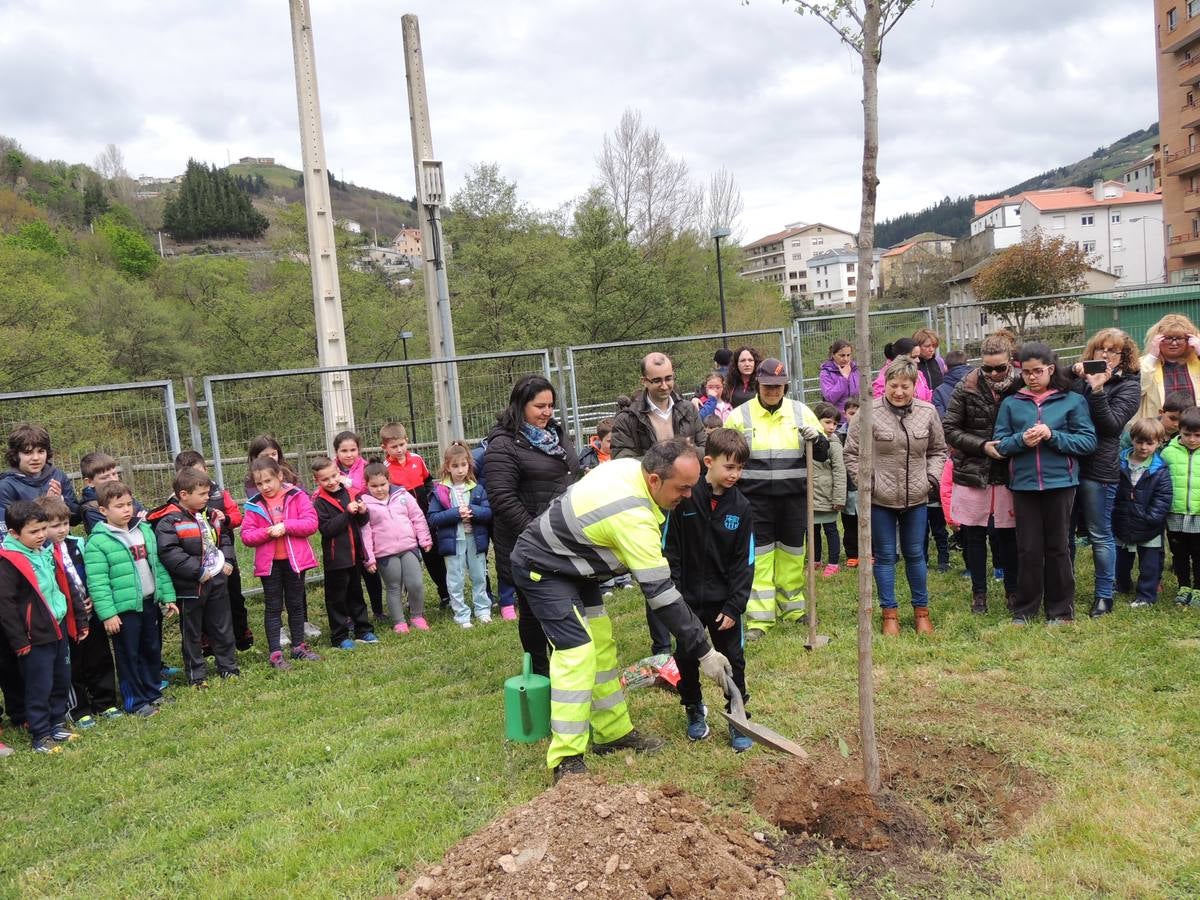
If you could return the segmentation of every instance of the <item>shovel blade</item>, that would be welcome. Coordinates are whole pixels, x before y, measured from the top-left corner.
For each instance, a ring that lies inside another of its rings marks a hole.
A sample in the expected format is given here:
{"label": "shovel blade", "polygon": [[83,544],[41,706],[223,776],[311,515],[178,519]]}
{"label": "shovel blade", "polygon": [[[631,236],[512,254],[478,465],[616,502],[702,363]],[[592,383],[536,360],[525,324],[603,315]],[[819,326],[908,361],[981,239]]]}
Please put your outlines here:
{"label": "shovel blade", "polygon": [[723,710],[719,710],[721,716],[736,729],[756,743],[793,756],[800,759],[808,759],[808,754],[799,745],[768,728]]}
{"label": "shovel blade", "polygon": [[816,635],[813,639],[805,644],[805,648],[809,650],[818,649],[824,647],[830,643],[830,637],[823,635]]}

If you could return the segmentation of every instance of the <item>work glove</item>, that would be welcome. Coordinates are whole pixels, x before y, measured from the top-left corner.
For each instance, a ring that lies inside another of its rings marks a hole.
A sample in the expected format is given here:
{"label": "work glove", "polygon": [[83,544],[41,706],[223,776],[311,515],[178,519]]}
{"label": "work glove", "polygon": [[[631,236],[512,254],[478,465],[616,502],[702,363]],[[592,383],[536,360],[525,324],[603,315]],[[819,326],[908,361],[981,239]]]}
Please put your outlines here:
{"label": "work glove", "polygon": [[714,649],[711,650],[699,659],[699,665],[702,672],[724,690],[728,679],[732,679],[732,667],[727,657]]}
{"label": "work glove", "polygon": [[822,432],[812,425],[806,423],[798,426],[799,433],[803,440],[807,442],[813,442],[822,436]]}

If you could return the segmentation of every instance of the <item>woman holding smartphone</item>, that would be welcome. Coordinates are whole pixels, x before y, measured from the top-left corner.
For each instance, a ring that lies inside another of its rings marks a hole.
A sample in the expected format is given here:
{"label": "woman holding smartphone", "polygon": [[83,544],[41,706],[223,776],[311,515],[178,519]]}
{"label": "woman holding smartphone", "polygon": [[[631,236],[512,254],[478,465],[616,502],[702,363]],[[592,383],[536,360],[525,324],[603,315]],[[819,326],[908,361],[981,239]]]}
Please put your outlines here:
{"label": "woman holding smartphone", "polygon": [[1118,455],[1123,431],[1138,409],[1141,395],[1138,348],[1132,338],[1120,329],[1111,328],[1100,331],[1090,339],[1079,362],[1071,368],[1072,390],[1085,398],[1097,436],[1096,450],[1080,459],[1080,480],[1076,498],[1076,518],[1085,525],[1091,544],[1095,567],[1095,595],[1089,614],[1093,618],[1112,612],[1116,557],[1116,549],[1112,526],[1112,513],[1120,476]]}

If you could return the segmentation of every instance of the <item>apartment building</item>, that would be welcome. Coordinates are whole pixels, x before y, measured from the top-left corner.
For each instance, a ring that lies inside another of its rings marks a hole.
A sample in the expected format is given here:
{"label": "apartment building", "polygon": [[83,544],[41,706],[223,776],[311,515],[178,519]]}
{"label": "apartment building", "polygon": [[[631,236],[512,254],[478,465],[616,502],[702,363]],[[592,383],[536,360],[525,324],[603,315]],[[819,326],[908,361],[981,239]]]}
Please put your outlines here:
{"label": "apartment building", "polygon": [[768,282],[778,285],[784,298],[813,294],[806,260],[830,249],[839,249],[856,241],[854,234],[820,223],[797,222],[778,232],[759,239],[743,248],[745,256],[740,275],[758,282]]}
{"label": "apartment building", "polygon": [[1154,0],[1157,49],[1157,67],[1164,232],[1167,247],[1166,258],[1167,280],[1170,284],[1200,282],[1200,0]]}
{"label": "apartment building", "polygon": [[[815,309],[847,307],[855,304],[859,295],[858,248],[849,244],[841,248],[829,250],[809,258],[806,262],[810,287],[809,293]],[[881,293],[880,276],[881,261],[884,251],[876,249],[874,253],[874,261],[872,277],[872,296],[879,297]]]}
{"label": "apartment building", "polygon": [[1153,193],[1160,190],[1160,171],[1158,145],[1156,145],[1155,152],[1136,162],[1124,171],[1119,177],[1126,189],[1132,191],[1146,193]]}
{"label": "apartment building", "polygon": [[945,277],[951,269],[950,262],[954,254],[956,243],[954,238],[934,232],[926,232],[917,235],[883,253],[881,261],[881,282],[875,286],[886,292],[898,288],[914,287],[930,275]]}

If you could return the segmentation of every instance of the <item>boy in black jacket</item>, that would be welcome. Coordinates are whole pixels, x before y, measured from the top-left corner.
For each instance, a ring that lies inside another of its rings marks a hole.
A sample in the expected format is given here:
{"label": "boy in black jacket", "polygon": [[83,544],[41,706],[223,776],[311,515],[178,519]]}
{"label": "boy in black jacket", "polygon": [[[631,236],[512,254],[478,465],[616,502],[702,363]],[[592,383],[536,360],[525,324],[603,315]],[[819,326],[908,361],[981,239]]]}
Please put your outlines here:
{"label": "boy in black jacket", "polygon": [[236,657],[226,578],[232,570],[233,548],[229,535],[222,530],[223,514],[208,509],[211,482],[207,475],[195,469],[185,468],[177,472],[173,483],[174,495],[167,503],[150,513],[149,521],[154,529],[160,561],[172,578],[180,611],[183,660],[189,683],[198,689],[207,687],[207,664],[201,648],[202,635],[208,634],[219,674],[223,679],[240,675]]}
{"label": "boy in black jacket", "polygon": [[78,737],[66,724],[69,693],[71,688],[68,637],[79,641],[87,637],[87,616],[81,595],[72,588],[52,549],[44,546],[49,515],[33,501],[15,501],[6,509],[8,533],[0,545],[0,632],[19,661],[24,687],[25,715],[34,751],[44,753],[61,752],[59,744]]}
{"label": "boy in black jacket", "polygon": [[[746,702],[749,698],[746,690],[742,619],[750,594],[754,569],[752,507],[736,486],[749,455],[749,447],[740,432],[720,427],[709,434],[705,448],[705,473],[687,498],[670,514],[664,539],[664,549],[675,585],[711,635],[713,648],[725,655],[731,664],[734,682]],[[680,673],[678,688],[688,718],[687,733],[689,740],[703,740],[710,734],[700,686],[698,661],[677,653],[675,659]],[[751,740],[730,726],[730,744],[737,753],[750,748]]]}
{"label": "boy in black jacket", "polygon": [[1143,418],[1134,421],[1129,431],[1133,446],[1119,453],[1120,479],[1113,512],[1113,529],[1117,544],[1116,575],[1116,590],[1121,593],[1131,592],[1135,553],[1140,561],[1140,570],[1132,607],[1140,608],[1152,605],[1157,601],[1164,561],[1163,534],[1173,503],[1174,489],[1170,470],[1159,453],[1167,434],[1159,419]]}
{"label": "boy in black jacket", "polygon": [[360,562],[364,553],[360,528],[370,520],[364,505],[343,483],[337,466],[330,458],[322,456],[313,462],[312,469],[318,488],[313,497],[313,504],[318,517],[325,585],[325,600],[332,646],[345,650],[354,649],[356,643],[373,644],[379,641],[371,629],[369,615],[364,601],[360,576]]}

